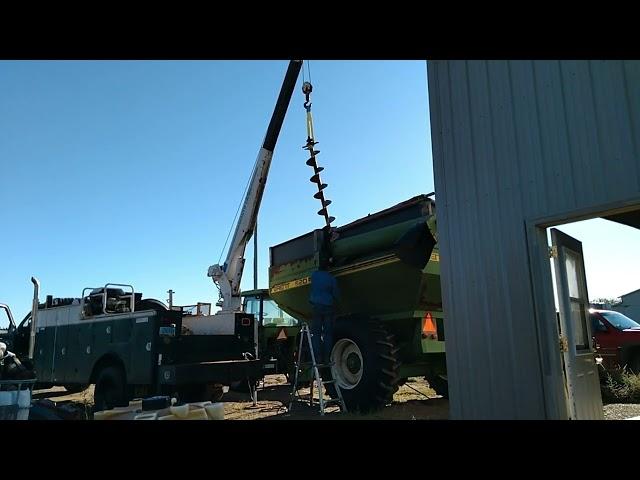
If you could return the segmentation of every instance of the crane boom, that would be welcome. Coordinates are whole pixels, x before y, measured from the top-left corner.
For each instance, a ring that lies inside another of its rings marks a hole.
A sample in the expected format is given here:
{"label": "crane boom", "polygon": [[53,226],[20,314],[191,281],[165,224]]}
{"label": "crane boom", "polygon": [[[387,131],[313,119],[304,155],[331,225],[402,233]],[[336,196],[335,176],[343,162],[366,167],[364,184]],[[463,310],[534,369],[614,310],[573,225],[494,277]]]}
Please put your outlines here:
{"label": "crane boom", "polygon": [[246,246],[253,234],[273,154],[282,125],[302,66],[302,60],[292,60],[289,64],[264,140],[258,154],[242,207],[224,265],[215,264],[209,267],[208,274],[218,286],[220,290],[220,300],[218,304],[224,312],[239,310],[241,305],[240,286],[245,260],[244,255]]}

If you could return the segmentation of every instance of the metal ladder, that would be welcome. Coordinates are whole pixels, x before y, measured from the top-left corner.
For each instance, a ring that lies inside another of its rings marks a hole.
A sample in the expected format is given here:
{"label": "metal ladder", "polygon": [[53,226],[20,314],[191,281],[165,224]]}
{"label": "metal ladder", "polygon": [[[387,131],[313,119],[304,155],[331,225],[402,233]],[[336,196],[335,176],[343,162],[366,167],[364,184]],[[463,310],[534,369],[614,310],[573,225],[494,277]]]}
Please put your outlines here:
{"label": "metal ladder", "polygon": [[[314,400],[313,395],[314,383],[318,391],[319,398],[320,414],[324,416],[326,407],[335,404],[339,405],[342,412],[348,412],[340,389],[334,378],[333,380],[323,381],[320,373],[320,369],[330,368],[332,363],[320,365],[316,363],[315,354],[313,350],[310,331],[307,323],[303,323],[300,332],[300,339],[298,349],[298,355],[295,365],[295,375],[292,392],[291,393],[288,411],[291,412],[296,398],[300,401],[304,401],[300,395],[298,390],[298,381],[300,368],[303,363],[302,360],[303,344],[306,339],[311,357],[311,364],[313,371],[314,377],[310,387],[310,396],[309,405],[313,408]],[[323,386],[328,384],[333,384],[338,398],[325,400],[324,397]]]}

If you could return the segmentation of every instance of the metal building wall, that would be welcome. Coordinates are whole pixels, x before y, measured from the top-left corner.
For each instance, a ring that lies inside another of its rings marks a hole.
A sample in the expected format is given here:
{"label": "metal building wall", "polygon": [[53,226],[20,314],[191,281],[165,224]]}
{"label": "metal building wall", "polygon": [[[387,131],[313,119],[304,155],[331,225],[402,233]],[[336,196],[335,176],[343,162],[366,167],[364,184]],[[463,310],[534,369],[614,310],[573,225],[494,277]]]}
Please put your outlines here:
{"label": "metal building wall", "polygon": [[541,256],[530,259],[525,221],[640,198],[640,169],[638,150],[640,143],[640,61],[428,61],[428,71],[431,123],[443,294],[447,333],[447,358],[450,388],[450,418],[564,418],[567,414],[563,402],[559,352],[556,346],[557,328],[553,314],[540,301],[540,284],[532,280],[532,269],[549,276],[548,259]]}
{"label": "metal building wall", "polygon": [[621,313],[625,315],[638,322],[640,322],[640,290],[629,293],[629,294],[621,296],[622,303],[612,307],[612,309]]}

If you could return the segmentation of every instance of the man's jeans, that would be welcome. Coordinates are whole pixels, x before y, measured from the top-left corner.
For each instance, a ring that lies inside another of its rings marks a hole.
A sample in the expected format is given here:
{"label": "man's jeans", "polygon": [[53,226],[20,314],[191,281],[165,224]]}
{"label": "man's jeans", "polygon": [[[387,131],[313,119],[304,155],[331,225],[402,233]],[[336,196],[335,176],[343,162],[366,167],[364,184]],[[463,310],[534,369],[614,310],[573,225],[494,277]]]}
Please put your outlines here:
{"label": "man's jeans", "polygon": [[315,358],[317,363],[329,363],[331,350],[333,345],[334,311],[333,306],[317,305],[312,305],[313,313],[312,322],[310,328],[312,339],[312,344]]}

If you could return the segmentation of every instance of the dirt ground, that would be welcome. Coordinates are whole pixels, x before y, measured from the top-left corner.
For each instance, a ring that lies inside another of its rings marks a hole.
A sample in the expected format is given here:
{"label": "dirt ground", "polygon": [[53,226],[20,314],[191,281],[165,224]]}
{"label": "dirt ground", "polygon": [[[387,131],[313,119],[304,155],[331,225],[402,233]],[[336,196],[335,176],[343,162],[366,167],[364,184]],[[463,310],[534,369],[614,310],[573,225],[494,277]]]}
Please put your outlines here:
{"label": "dirt ground", "polygon": [[[448,401],[436,395],[422,378],[411,378],[395,393],[393,404],[375,413],[364,415],[350,413],[340,414],[338,407],[329,407],[324,418],[319,415],[317,403],[312,409],[307,403],[295,403],[290,414],[287,410],[291,388],[283,375],[273,375],[265,377],[265,383],[258,391],[258,402],[254,408],[250,395],[232,391],[225,394],[222,400],[225,406],[225,420],[297,420],[301,419],[366,420],[376,419],[393,420],[443,420],[448,418]],[[34,391],[34,400],[46,398],[58,403],[73,403],[91,407],[93,400],[93,387],[77,394],[68,394],[61,386],[47,390]],[[304,399],[309,396],[309,388],[299,390]],[[314,391],[314,398],[318,398]]]}
{"label": "dirt ground", "polygon": [[[258,402],[254,408],[249,395],[232,391],[225,394],[222,400],[225,405],[225,418],[231,420],[276,420],[321,419],[317,405],[311,408],[305,403],[294,404],[292,413],[287,412],[290,390],[290,386],[283,375],[266,376],[265,383],[258,392]],[[411,378],[397,392],[391,405],[377,412],[368,415],[340,414],[337,407],[329,408],[324,418],[334,420],[370,420],[374,419],[389,420],[443,420],[448,418],[448,401],[436,395],[422,378]],[[34,400],[46,398],[56,402],[84,405],[86,411],[90,411],[93,401],[93,386],[81,393],[69,395],[61,386],[54,389],[34,391]],[[608,420],[619,420],[640,416],[640,404],[609,404],[604,406],[604,417]],[[309,389],[303,389],[299,392],[305,397],[309,395]],[[318,399],[316,391],[314,398]]]}

